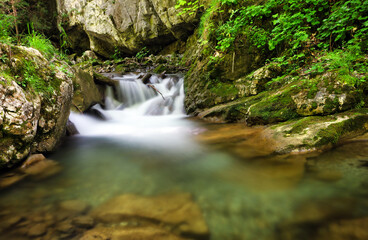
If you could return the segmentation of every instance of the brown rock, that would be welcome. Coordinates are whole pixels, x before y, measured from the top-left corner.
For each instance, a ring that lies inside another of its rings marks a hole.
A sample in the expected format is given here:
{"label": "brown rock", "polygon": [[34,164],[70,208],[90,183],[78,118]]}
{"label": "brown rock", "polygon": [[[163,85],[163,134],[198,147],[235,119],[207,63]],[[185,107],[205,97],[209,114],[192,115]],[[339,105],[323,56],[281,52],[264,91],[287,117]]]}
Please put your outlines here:
{"label": "brown rock", "polygon": [[39,224],[36,224],[30,227],[28,232],[28,236],[32,237],[36,237],[44,235],[46,233],[47,229],[46,225],[42,223],[37,223]]}
{"label": "brown rock", "polygon": [[55,161],[47,159],[43,159],[43,160],[36,162],[35,162],[31,165],[29,165],[23,169],[22,167],[22,170],[25,174],[30,175],[35,178],[40,179],[44,179],[56,174],[61,171],[61,168],[59,164]]}
{"label": "brown rock", "polygon": [[182,238],[172,234],[169,232],[162,229],[150,227],[144,227],[146,228],[141,228],[123,229],[114,231],[112,234],[111,240],[181,240]]}
{"label": "brown rock", "polygon": [[106,240],[110,239],[109,234],[107,234],[104,232],[98,229],[93,229],[84,233],[80,240]]}
{"label": "brown rock", "polygon": [[61,210],[63,210],[72,213],[77,214],[81,214],[87,212],[88,208],[89,210],[89,205],[86,203],[82,201],[78,200],[66,200],[68,201],[61,202],[60,205]]}
{"label": "brown rock", "polygon": [[117,223],[122,222],[125,220],[134,219],[141,222],[150,221],[155,224],[165,225],[168,229],[175,229],[175,233],[205,236],[209,235],[208,228],[198,206],[192,199],[190,194],[174,194],[151,197],[146,197],[128,194],[113,198],[92,211],[92,216],[99,221],[107,223]]}
{"label": "brown rock", "polygon": [[92,228],[94,224],[94,219],[92,217],[88,216],[77,216],[79,217],[75,217],[72,222],[73,224],[74,225],[81,228]]}
{"label": "brown rock", "polygon": [[0,189],[2,188],[6,188],[19,182],[25,178],[27,176],[24,174],[7,174],[0,177]]}
{"label": "brown rock", "polygon": [[31,155],[30,155],[22,165],[21,167],[24,168],[28,167],[34,164],[43,160],[45,160],[45,158],[43,154],[33,154]]}
{"label": "brown rock", "polygon": [[74,228],[70,221],[66,221],[68,220],[64,221],[60,223],[56,226],[56,230],[62,233],[70,233],[74,232],[75,229]]}
{"label": "brown rock", "polygon": [[21,216],[14,216],[9,218],[8,218],[4,221],[1,222],[1,227],[4,229],[6,229],[15,225],[22,221],[24,218]]}
{"label": "brown rock", "polygon": [[319,230],[317,235],[316,240],[322,240],[326,239],[335,240],[345,240],[349,239],[360,240],[364,240],[368,239],[368,218],[366,217],[364,218],[355,219],[347,220],[343,220],[335,222],[330,224],[326,227]]}

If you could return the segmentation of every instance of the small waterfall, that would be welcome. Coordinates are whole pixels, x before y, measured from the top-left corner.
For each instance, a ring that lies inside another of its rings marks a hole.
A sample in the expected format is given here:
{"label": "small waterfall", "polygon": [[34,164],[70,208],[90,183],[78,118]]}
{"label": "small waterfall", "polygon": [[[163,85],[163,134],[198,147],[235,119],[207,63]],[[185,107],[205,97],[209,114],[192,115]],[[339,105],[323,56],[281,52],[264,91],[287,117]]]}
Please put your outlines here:
{"label": "small waterfall", "polygon": [[114,89],[111,87],[107,87],[104,108],[97,104],[93,108],[94,112],[104,115],[105,120],[103,120],[83,114],[72,113],[70,117],[71,121],[75,124],[81,136],[98,137],[108,138],[112,140],[117,139],[119,143],[131,143],[135,146],[140,145],[150,148],[170,148],[170,151],[179,151],[180,148],[184,153],[189,149],[197,148],[188,140],[188,135],[193,127],[191,122],[185,120],[184,99],[184,93],[183,78],[176,75],[169,75],[163,79],[153,75],[148,84],[144,84],[137,74],[130,74],[113,78],[119,81],[119,89]]}
{"label": "small waterfall", "polygon": [[105,106],[106,110],[120,110],[124,108],[130,108],[135,109],[137,114],[144,115],[158,115],[181,114],[185,114],[183,102],[184,102],[184,97],[183,78],[179,77],[176,75],[168,75],[165,79],[161,79],[156,76],[151,76],[149,84],[144,84],[137,74],[129,74],[119,77],[115,77],[114,79],[119,81],[119,89],[116,91],[118,96],[114,97],[114,92],[112,87],[107,87],[106,93]]}

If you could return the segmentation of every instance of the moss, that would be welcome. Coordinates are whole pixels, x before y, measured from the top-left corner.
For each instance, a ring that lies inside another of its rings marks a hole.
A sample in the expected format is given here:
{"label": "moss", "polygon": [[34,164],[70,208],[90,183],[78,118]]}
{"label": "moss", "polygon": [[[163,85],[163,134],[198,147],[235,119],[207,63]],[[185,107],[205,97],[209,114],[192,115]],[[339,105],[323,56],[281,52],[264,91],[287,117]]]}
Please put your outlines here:
{"label": "moss", "polygon": [[338,123],[332,124],[330,125],[326,128],[320,130],[316,135],[316,139],[320,139],[316,142],[315,146],[319,147],[322,146],[331,144],[333,145],[337,144],[340,139],[345,135],[348,134],[352,134],[355,132],[365,132],[367,129],[368,116],[366,115],[359,114],[356,116]]}
{"label": "moss", "polygon": [[299,117],[298,113],[296,111],[296,107],[293,100],[291,96],[292,92],[288,90],[284,91],[284,92],[264,98],[259,102],[250,107],[250,111],[247,122],[252,125],[257,124],[266,124],[280,122],[285,121]]}
{"label": "moss", "polygon": [[234,97],[237,95],[238,91],[236,87],[231,83],[227,83],[218,81],[213,84],[210,85],[212,85],[210,89],[209,90],[218,96],[225,97],[229,97],[227,96]]}
{"label": "moss", "polygon": [[328,114],[331,113],[335,112],[336,108],[337,110],[339,106],[339,101],[337,97],[336,96],[333,100],[329,98],[326,99],[324,108],[323,109],[324,112]]}
{"label": "moss", "polygon": [[167,66],[164,64],[159,64],[153,71],[154,73],[159,74],[165,71],[166,69],[167,71]]}
{"label": "moss", "polygon": [[126,69],[126,64],[120,64],[115,67],[115,72],[120,73],[125,73],[127,68]]}

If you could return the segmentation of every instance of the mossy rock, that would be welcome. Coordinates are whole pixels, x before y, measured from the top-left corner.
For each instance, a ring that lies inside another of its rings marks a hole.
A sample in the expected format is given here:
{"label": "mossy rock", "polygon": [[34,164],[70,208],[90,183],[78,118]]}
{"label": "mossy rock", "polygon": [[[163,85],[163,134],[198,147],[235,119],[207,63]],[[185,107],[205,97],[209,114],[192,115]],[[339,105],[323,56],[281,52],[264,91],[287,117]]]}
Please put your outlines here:
{"label": "mossy rock", "polygon": [[328,149],[349,139],[365,134],[368,130],[368,109],[362,109],[358,110],[354,110],[327,116],[316,116],[304,117],[296,120],[292,120],[274,125],[267,128],[267,131],[271,134],[278,144],[277,151],[281,153],[296,152],[302,152]]}

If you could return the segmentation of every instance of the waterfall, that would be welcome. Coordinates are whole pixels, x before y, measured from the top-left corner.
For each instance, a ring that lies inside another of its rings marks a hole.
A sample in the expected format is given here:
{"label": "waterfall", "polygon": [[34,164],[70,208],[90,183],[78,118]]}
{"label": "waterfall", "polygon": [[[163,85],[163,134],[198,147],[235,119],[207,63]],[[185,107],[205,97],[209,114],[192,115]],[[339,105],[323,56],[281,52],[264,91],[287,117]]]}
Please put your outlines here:
{"label": "waterfall", "polygon": [[117,91],[117,97],[114,96],[114,92],[111,86],[107,87],[106,93],[105,106],[106,110],[118,110],[123,108],[130,108],[130,110],[135,109],[137,114],[142,115],[154,115],[185,114],[183,103],[184,101],[184,95],[183,78],[176,75],[170,75],[163,79],[156,76],[151,76],[149,84],[144,84],[137,74],[129,74],[119,77],[115,77],[114,80],[119,80],[119,88]]}
{"label": "waterfall", "polygon": [[[182,119],[186,117],[184,107],[184,94],[183,77],[176,75],[169,75],[162,79],[155,75],[152,76],[148,84],[144,84],[137,73],[113,78],[119,81],[118,90],[107,86],[104,106],[96,105],[92,108],[104,116],[105,120],[103,120],[83,114],[72,113],[70,117],[71,121],[75,124],[81,136],[88,137],[102,137],[112,139],[118,139],[119,142],[130,142],[135,145],[140,144],[155,148],[162,147],[176,149],[180,146],[183,151],[187,151],[188,145],[187,137],[193,127],[192,122]],[[196,148],[190,144],[192,149]]]}

